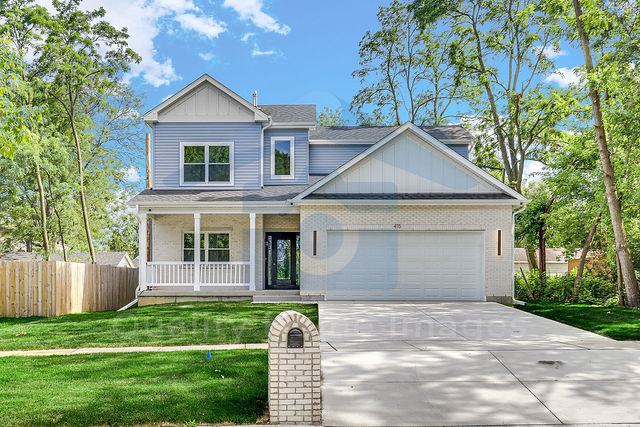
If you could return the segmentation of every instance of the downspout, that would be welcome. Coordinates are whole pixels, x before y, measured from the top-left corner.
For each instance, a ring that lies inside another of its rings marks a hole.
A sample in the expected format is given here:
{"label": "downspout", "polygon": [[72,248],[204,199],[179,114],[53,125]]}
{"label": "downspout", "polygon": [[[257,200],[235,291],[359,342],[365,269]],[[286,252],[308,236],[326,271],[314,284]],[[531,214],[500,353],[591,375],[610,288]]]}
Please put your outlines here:
{"label": "downspout", "polygon": [[268,118],[268,123],[267,125],[262,127],[261,135],[260,158],[260,183],[261,189],[264,185],[264,134],[265,130],[271,127],[273,123],[272,122],[272,118],[270,115]]}
{"label": "downspout", "polygon": [[512,216],[512,252],[511,259],[512,273],[511,277],[512,283],[512,295],[513,295],[512,299],[514,304],[523,306],[526,305],[526,302],[515,299],[515,273],[516,275],[515,268],[515,219],[516,215],[522,212],[526,208],[526,204],[521,204],[521,207],[513,211]]}

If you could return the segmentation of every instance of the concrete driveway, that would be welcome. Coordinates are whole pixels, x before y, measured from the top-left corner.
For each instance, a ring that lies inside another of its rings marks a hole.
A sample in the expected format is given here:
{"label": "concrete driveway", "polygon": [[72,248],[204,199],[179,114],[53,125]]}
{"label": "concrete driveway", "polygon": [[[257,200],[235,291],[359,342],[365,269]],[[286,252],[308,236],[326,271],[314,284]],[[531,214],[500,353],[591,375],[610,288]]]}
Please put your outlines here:
{"label": "concrete driveway", "polygon": [[633,343],[622,343],[495,303],[390,303],[368,302],[324,302],[319,304],[323,381],[323,421],[325,425],[408,425],[571,424],[640,423],[640,348]]}

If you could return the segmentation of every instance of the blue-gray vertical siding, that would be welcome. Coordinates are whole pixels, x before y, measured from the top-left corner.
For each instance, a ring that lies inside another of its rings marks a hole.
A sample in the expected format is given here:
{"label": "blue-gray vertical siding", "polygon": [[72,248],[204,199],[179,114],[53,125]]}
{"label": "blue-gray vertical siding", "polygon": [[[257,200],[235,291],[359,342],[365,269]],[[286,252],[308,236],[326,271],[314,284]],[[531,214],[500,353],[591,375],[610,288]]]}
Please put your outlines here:
{"label": "blue-gray vertical siding", "polygon": [[[191,122],[187,123],[161,122],[153,125],[152,155],[153,175],[152,188],[159,189],[195,188],[200,189],[255,189],[260,188],[260,147],[261,127],[260,123],[205,123]],[[198,186],[194,187],[180,186],[180,142],[234,142],[234,186]]]}
{"label": "blue-gray vertical siding", "polygon": [[[308,183],[309,170],[308,165],[309,146],[308,141],[308,129],[267,129],[264,133],[264,185],[283,185],[304,184]],[[294,137],[294,179],[271,179],[270,169],[271,165],[271,137],[290,137]]]}
{"label": "blue-gray vertical siding", "polygon": [[330,173],[372,145],[357,144],[359,145],[310,145],[309,150],[309,173],[321,175]]}

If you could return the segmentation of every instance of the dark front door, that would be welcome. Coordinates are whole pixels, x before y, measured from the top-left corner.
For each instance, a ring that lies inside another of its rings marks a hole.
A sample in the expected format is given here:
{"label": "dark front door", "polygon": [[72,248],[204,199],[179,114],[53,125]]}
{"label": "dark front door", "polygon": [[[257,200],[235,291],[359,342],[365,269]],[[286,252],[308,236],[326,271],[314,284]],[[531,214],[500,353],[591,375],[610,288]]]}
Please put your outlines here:
{"label": "dark front door", "polygon": [[265,233],[265,255],[266,289],[299,289],[299,252],[300,248],[299,233],[283,232]]}

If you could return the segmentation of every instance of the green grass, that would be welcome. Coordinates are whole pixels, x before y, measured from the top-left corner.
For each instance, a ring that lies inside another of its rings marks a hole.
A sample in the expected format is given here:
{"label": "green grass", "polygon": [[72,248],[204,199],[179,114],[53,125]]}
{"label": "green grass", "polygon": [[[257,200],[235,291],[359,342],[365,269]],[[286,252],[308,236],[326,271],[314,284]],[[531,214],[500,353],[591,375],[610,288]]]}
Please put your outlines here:
{"label": "green grass", "polygon": [[262,350],[214,351],[210,360],[206,360],[206,352],[139,353],[33,357],[9,357],[0,359],[0,425],[129,425],[171,423],[179,424],[190,423],[249,423],[264,422],[267,408],[267,350]]}
{"label": "green grass", "polygon": [[579,304],[528,301],[526,306],[514,306],[528,312],[606,336],[616,340],[640,340],[640,310],[620,307],[608,307]]}
{"label": "green grass", "polygon": [[207,302],[205,303],[183,303],[148,306],[130,309],[123,312],[109,311],[105,312],[74,314],[48,318],[36,317],[16,319],[12,318],[0,318],[0,350],[122,346],[214,344],[266,342],[271,321],[281,312],[292,309],[308,316],[317,326],[318,322],[317,304],[253,304],[249,302]]}

